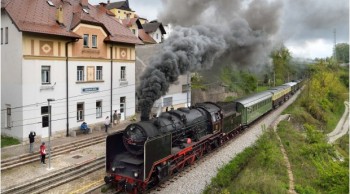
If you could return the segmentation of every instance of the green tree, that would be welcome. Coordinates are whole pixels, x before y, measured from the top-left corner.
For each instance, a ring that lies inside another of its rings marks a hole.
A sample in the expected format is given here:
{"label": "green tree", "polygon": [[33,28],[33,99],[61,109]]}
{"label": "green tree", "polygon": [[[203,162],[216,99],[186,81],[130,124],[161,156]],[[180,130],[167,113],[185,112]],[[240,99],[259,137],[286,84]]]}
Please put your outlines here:
{"label": "green tree", "polygon": [[347,43],[338,43],[336,46],[336,58],[339,64],[340,63],[349,63],[349,44]]}
{"label": "green tree", "polygon": [[287,82],[291,80],[292,73],[289,63],[291,59],[292,58],[289,50],[283,45],[281,47],[275,50],[271,53],[271,57],[273,61],[273,65],[275,76],[275,86],[280,85]]}

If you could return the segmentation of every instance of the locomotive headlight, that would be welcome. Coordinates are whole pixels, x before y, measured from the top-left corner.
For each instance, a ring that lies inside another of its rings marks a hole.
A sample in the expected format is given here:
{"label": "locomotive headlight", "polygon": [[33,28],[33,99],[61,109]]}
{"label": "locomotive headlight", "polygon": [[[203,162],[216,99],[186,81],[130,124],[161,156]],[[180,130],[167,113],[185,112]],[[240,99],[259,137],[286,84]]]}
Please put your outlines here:
{"label": "locomotive headlight", "polygon": [[116,168],[114,167],[112,167],[112,171],[115,172]]}
{"label": "locomotive headlight", "polygon": [[139,174],[137,173],[139,172],[134,172],[134,177],[137,178]]}

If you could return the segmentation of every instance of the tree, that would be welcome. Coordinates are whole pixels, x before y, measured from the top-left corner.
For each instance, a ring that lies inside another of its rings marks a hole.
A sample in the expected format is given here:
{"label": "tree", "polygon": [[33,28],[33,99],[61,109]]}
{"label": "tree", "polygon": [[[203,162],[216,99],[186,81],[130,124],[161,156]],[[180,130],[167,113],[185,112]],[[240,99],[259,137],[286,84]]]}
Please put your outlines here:
{"label": "tree", "polygon": [[281,47],[277,49],[272,52],[271,57],[273,61],[273,64],[275,76],[275,86],[280,85],[287,82],[291,80],[291,69],[289,65],[289,63],[292,57],[288,49],[283,45]]}
{"label": "tree", "polygon": [[339,64],[340,63],[349,63],[349,44],[345,43],[338,43],[340,44],[336,44],[336,58]]}

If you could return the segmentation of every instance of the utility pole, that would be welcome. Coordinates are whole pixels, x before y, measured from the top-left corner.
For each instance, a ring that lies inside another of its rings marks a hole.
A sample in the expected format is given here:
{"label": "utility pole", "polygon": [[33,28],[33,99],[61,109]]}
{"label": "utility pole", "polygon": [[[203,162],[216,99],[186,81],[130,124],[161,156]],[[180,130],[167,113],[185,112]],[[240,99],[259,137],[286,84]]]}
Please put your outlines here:
{"label": "utility pole", "polygon": [[51,169],[51,138],[50,140],[52,130],[51,123],[52,118],[51,120],[52,115],[50,103],[51,101],[55,101],[55,99],[49,98],[51,99],[47,99],[49,111],[49,135],[48,133],[49,137],[49,169]]}
{"label": "utility pole", "polygon": [[275,70],[273,73],[274,85],[275,88],[275,79],[276,81],[275,76]]}
{"label": "utility pole", "polygon": [[335,62],[337,62],[337,58],[336,47],[336,30],[335,28],[333,32],[334,34],[334,46],[333,55]]}
{"label": "utility pole", "polygon": [[187,107],[189,107],[189,95],[190,85],[189,80],[190,74],[191,73],[187,72]]}

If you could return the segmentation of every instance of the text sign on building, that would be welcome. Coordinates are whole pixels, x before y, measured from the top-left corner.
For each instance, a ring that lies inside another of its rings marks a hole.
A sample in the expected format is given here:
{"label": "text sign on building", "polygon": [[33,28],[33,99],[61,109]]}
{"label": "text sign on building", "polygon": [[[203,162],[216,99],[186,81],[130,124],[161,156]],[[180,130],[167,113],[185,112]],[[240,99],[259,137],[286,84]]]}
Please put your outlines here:
{"label": "text sign on building", "polygon": [[99,91],[99,87],[91,87],[89,88],[82,88],[82,93],[91,92],[98,92]]}

